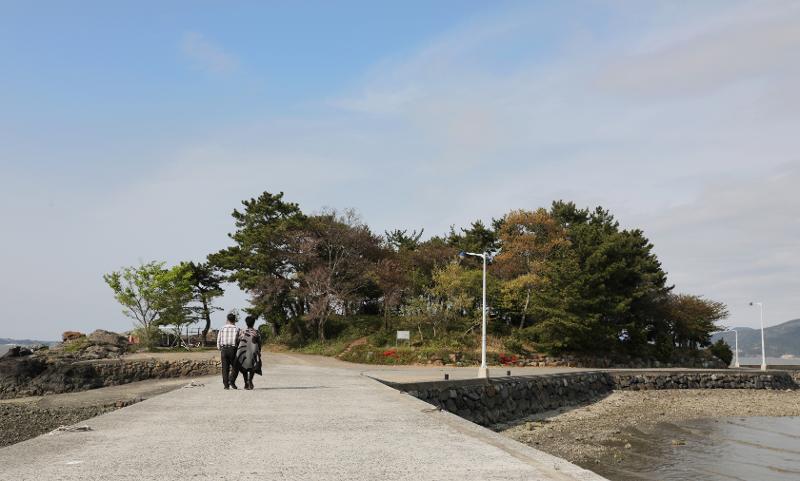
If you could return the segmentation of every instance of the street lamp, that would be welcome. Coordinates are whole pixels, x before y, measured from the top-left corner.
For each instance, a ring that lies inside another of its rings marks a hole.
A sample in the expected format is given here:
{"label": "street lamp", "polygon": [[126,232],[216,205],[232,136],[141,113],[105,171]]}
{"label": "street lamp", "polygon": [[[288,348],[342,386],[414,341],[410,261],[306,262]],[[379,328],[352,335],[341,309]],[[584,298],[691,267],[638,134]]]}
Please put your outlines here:
{"label": "street lamp", "polygon": [[467,256],[479,257],[483,260],[482,297],[482,338],[481,365],[478,374],[478,378],[488,378],[489,376],[486,357],[487,337],[487,320],[486,291],[486,283],[487,263],[488,253],[471,253],[461,251],[458,256],[463,259]]}
{"label": "street lamp", "polygon": [[764,371],[768,368],[767,367],[765,353],[764,331],[763,312],[763,302],[750,302],[751,306],[755,305],[759,306],[760,310],[760,316],[761,338],[761,345],[762,357],[761,370]]}
{"label": "street lamp", "polygon": [[735,354],[734,358],[735,359],[734,366],[734,367],[739,368],[740,366],[739,360],[738,339],[738,333],[739,332],[734,329],[727,329],[729,330],[721,331],[721,333],[730,332],[734,332],[735,336],[735,349],[734,354]]}

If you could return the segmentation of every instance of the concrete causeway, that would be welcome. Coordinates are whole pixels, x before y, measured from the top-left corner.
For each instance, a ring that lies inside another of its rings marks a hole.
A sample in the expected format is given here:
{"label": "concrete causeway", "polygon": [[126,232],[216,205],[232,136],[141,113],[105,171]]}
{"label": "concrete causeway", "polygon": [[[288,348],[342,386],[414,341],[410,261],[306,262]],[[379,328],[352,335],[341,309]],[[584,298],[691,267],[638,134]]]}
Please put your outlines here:
{"label": "concrete causeway", "polygon": [[[286,355],[269,355],[264,377],[257,377],[255,391],[223,391],[219,376],[195,379],[204,386],[179,389],[79,424],[89,426],[92,431],[68,432],[41,436],[0,450],[0,471],[3,479],[24,480],[289,480],[603,480],[600,476],[471,423],[393,389],[369,377],[363,367]],[[385,370],[386,377],[414,379],[414,369]],[[416,377],[430,375],[430,370],[418,370]]]}

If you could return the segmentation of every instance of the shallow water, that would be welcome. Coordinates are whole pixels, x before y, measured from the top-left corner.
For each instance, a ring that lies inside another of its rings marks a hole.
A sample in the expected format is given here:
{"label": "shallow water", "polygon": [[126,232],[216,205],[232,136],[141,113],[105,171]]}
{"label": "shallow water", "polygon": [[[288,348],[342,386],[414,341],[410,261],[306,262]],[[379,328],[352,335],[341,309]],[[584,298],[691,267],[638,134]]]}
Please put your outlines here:
{"label": "shallow water", "polygon": [[610,459],[606,462],[586,467],[614,481],[642,480],[715,480],[795,481],[800,479],[800,417],[737,417],[695,421],[677,424],[665,423],[659,424],[654,431],[642,432],[635,429],[626,432],[631,447],[623,450],[624,458],[618,461]]}

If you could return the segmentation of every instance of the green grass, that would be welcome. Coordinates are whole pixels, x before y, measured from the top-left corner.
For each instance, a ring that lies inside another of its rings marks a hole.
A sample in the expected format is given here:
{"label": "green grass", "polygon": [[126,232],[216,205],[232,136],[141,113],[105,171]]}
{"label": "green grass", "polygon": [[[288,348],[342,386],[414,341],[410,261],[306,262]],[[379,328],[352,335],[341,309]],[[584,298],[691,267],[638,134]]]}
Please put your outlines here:
{"label": "green grass", "polygon": [[87,337],[84,336],[77,339],[70,341],[64,345],[63,350],[65,352],[72,353],[77,352],[82,350],[90,345],[90,343]]}

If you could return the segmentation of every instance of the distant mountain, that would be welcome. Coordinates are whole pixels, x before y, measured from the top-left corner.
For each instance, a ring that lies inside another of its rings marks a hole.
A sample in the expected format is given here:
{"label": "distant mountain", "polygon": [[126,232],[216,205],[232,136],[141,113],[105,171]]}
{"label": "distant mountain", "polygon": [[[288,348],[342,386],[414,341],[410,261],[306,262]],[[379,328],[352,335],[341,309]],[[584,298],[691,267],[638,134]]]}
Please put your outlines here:
{"label": "distant mountain", "polygon": [[[776,358],[787,356],[800,357],[800,319],[794,319],[775,326],[766,327],[764,331],[766,356]],[[734,327],[738,332],[740,357],[761,357],[761,337],[760,330],[746,327]],[[717,333],[712,336],[712,343],[721,337],[733,348],[734,344],[734,333]]]}
{"label": "distant mountain", "polygon": [[57,343],[56,341],[42,341],[26,339],[20,339],[0,338],[0,345],[8,344],[21,345],[28,345],[41,344],[51,346]]}

